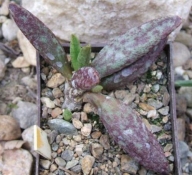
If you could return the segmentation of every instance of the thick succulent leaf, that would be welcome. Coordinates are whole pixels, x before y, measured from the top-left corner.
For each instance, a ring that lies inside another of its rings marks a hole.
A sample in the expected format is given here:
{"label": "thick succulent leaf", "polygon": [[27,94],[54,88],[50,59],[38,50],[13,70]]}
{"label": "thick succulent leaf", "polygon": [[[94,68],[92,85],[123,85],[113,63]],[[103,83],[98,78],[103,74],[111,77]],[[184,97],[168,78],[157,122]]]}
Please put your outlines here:
{"label": "thick succulent leaf", "polygon": [[133,63],[137,60],[141,58],[145,55],[162,40],[163,40],[177,27],[181,24],[181,18],[174,16],[175,17],[170,17],[152,20],[138,27],[135,27],[131,29],[126,33],[111,40],[108,45],[104,47],[92,62],[92,66],[97,69],[99,73],[101,78],[105,77],[114,73]]}
{"label": "thick succulent leaf", "polygon": [[80,43],[78,39],[75,35],[71,35],[70,48],[70,54],[72,66],[73,67],[75,71],[79,69],[79,67],[78,63],[77,58],[81,49]]}
{"label": "thick succulent leaf", "polygon": [[147,169],[151,170],[160,174],[169,174],[169,165],[166,159],[162,148],[155,137],[153,135],[147,128],[140,118],[133,109],[126,105],[122,102],[114,98],[100,94],[92,93],[86,93],[83,98],[85,102],[89,102],[97,108],[97,112],[101,119],[105,127],[108,131],[110,136],[112,137],[114,141],[120,145],[123,149],[126,152],[137,161]]}
{"label": "thick succulent leaf", "polygon": [[107,90],[112,90],[117,89],[134,81],[135,80],[147,71],[152,64],[158,59],[158,57],[161,53],[167,41],[167,37],[166,39],[161,40],[161,42],[150,50],[147,54],[138,60],[127,67],[101,80],[101,85]]}
{"label": "thick succulent leaf", "polygon": [[96,69],[95,69],[91,67],[85,67],[81,68],[73,74],[71,81],[72,86],[77,89],[85,90],[89,90],[99,83],[100,81],[99,75]]}
{"label": "thick succulent leaf", "polygon": [[41,56],[45,58],[45,60],[61,73],[67,78],[70,78],[72,74],[70,65],[68,62],[67,57],[61,45],[56,38],[52,32],[37,18],[28,11],[25,9],[13,3],[10,3],[9,8],[11,14],[16,23],[20,29],[23,33],[37,50],[38,50]]}
{"label": "thick succulent leaf", "polygon": [[78,55],[77,59],[79,68],[87,66],[89,66],[91,55],[91,47],[90,46],[86,46],[82,48],[81,49]]}

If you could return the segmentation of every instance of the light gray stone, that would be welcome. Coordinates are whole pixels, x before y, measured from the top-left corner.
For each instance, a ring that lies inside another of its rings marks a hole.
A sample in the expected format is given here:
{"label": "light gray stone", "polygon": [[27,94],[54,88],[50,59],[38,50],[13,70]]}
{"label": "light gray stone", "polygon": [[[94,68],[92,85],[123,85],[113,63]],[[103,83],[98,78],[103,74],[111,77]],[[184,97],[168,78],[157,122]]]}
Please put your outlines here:
{"label": "light gray stone", "polygon": [[12,111],[12,115],[18,122],[21,128],[25,129],[37,123],[38,115],[38,109],[36,104],[29,102],[19,101],[17,105],[18,108],[14,108]]}
{"label": "light gray stone", "polygon": [[74,154],[73,151],[69,150],[65,150],[61,155],[62,159],[66,160],[67,161],[71,161],[73,157]]}
{"label": "light gray stone", "polygon": [[72,161],[68,161],[65,168],[68,169],[69,169],[73,167],[79,163],[78,160],[70,160]]}
{"label": "light gray stone", "polygon": [[55,159],[55,163],[59,166],[63,167],[67,164],[66,163],[64,159],[60,157],[56,157]]}
{"label": "light gray stone", "polygon": [[186,158],[189,152],[189,147],[184,141],[180,141],[178,142],[179,144],[179,151],[180,157],[181,159]]}
{"label": "light gray stone", "polygon": [[51,165],[51,161],[42,159],[40,159],[40,165],[45,169],[49,169],[50,165]]}

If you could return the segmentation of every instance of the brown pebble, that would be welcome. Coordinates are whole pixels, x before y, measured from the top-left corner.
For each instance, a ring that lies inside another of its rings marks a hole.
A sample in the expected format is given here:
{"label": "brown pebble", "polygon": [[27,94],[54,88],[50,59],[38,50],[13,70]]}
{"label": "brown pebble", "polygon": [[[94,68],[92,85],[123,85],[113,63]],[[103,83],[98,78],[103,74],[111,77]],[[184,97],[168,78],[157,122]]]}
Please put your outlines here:
{"label": "brown pebble", "polygon": [[92,133],[91,136],[93,139],[97,139],[101,136],[101,132],[100,131],[96,131]]}

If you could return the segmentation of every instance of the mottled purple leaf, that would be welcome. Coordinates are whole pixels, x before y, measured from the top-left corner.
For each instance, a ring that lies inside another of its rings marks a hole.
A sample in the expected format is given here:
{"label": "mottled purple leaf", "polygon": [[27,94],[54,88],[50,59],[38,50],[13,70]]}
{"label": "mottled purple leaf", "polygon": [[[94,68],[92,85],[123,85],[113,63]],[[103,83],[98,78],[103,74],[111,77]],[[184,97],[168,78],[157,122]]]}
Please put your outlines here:
{"label": "mottled purple leaf", "polygon": [[138,60],[127,67],[101,80],[101,85],[107,90],[112,90],[117,89],[134,81],[135,80],[147,71],[152,64],[158,59],[158,57],[162,51],[167,41],[167,37],[166,39],[161,40],[161,42],[150,50],[147,54]]}
{"label": "mottled purple leaf", "polygon": [[133,63],[137,60],[141,58],[145,55],[162,40],[163,40],[177,27],[181,24],[181,18],[174,16],[175,17],[170,17],[152,20],[138,27],[135,27],[131,29],[126,33],[120,36],[118,36],[109,42],[109,44],[103,48],[92,62],[92,66],[97,69],[99,73],[101,78],[105,77],[114,73]]}
{"label": "mottled purple leaf", "polygon": [[114,98],[100,94],[96,93],[86,93],[84,96],[84,101],[92,104],[97,108],[97,112],[101,119],[105,127],[108,131],[110,136],[112,137],[114,141],[120,145],[123,149],[126,152],[137,161],[147,169],[151,170],[160,174],[169,174],[169,165],[167,159],[166,159],[162,148],[155,137],[153,135],[147,128],[140,118],[133,109],[126,105],[122,102]]}
{"label": "mottled purple leaf", "polygon": [[61,73],[67,78],[70,78],[72,74],[71,73],[71,68],[69,63],[68,62],[67,57],[61,45],[56,38],[52,32],[37,18],[28,11],[20,6],[13,3],[9,3],[9,9],[12,16],[18,26],[23,33],[32,44],[39,52],[41,56],[45,58],[45,60]]}
{"label": "mottled purple leaf", "polygon": [[95,69],[91,67],[85,67],[81,68],[73,74],[71,81],[73,87],[79,89],[85,90],[89,90],[99,83],[100,81],[99,75],[96,69]]}

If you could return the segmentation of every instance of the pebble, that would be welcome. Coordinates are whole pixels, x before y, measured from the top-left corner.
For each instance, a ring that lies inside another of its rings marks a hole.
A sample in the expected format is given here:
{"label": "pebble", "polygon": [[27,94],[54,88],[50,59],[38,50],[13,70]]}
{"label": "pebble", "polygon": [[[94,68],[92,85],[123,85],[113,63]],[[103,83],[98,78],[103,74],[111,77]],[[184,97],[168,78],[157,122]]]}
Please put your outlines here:
{"label": "pebble", "polygon": [[164,107],[158,110],[159,113],[163,115],[168,115],[169,111],[169,106],[165,106],[167,107]]}
{"label": "pebble", "polygon": [[48,121],[48,124],[51,130],[55,130],[59,132],[60,133],[61,133],[68,135],[75,135],[77,134],[77,130],[76,129],[72,124],[62,119],[52,119]]}
{"label": "pebble", "polygon": [[156,118],[157,114],[157,111],[155,110],[150,110],[149,112],[148,110],[147,118],[154,118],[152,119]]}
{"label": "pebble", "polygon": [[0,138],[1,142],[3,140],[13,140],[18,139],[21,135],[21,130],[19,125],[17,121],[17,120],[10,116],[6,115],[0,115]]}
{"label": "pebble", "polygon": [[81,156],[83,152],[83,150],[84,144],[78,144],[80,145],[76,145],[75,150],[75,152],[79,155],[77,156]]}
{"label": "pebble", "polygon": [[103,145],[101,145],[97,143],[93,143],[92,145],[91,143],[91,152],[93,156],[97,159],[100,159],[102,155],[104,150],[102,146]]}
{"label": "pebble", "polygon": [[173,50],[172,51],[173,55],[172,53],[173,63],[174,67],[183,66],[187,61],[190,57],[191,55],[189,50],[184,44],[177,42],[173,42],[173,46],[172,44],[173,48],[172,48]]}
{"label": "pebble", "polygon": [[164,116],[166,117],[163,117],[162,121],[164,122],[162,123],[167,123],[169,119],[168,116]]}
{"label": "pebble", "polygon": [[156,109],[152,106],[145,103],[139,103],[139,107],[145,111],[148,111]]}
{"label": "pebble", "polygon": [[15,68],[20,68],[29,67],[30,65],[25,59],[23,56],[21,56],[17,57],[12,63],[12,66]]}
{"label": "pebble", "polygon": [[156,93],[159,91],[160,87],[160,85],[158,84],[156,84],[152,86],[152,91]]}
{"label": "pebble", "polygon": [[90,172],[94,163],[95,163],[95,158],[89,155],[86,155],[81,161],[82,170],[84,175],[89,175]]}
{"label": "pebble", "polygon": [[189,147],[184,141],[180,141],[178,142],[179,144],[179,151],[180,157],[181,159],[187,157],[187,156],[190,151],[189,152]]}
{"label": "pebble", "polygon": [[87,113],[83,112],[81,112],[81,122],[86,122],[88,120]]}
{"label": "pebble", "polygon": [[60,74],[62,73],[57,73],[53,75],[48,81],[46,85],[46,86],[51,88],[55,88],[64,83],[65,81],[65,77]]}
{"label": "pebble", "polygon": [[154,133],[158,132],[162,130],[162,127],[160,126],[155,125],[151,125],[151,129],[152,133]]}
{"label": "pebble", "polygon": [[169,122],[167,123],[163,126],[164,131],[165,130],[166,131],[170,131],[171,129],[171,123]]}
{"label": "pebble", "polygon": [[107,150],[110,149],[110,144],[108,135],[101,135],[99,142],[100,142],[100,143],[104,148],[105,149]]}
{"label": "pebble", "polygon": [[178,118],[176,119],[177,129],[177,136],[179,140],[184,141],[185,137],[186,126],[185,125],[185,118]]}
{"label": "pebble", "polygon": [[62,93],[61,89],[57,88],[54,88],[52,91],[53,96],[56,98],[58,98],[64,96],[63,91]]}
{"label": "pebble", "polygon": [[114,93],[116,98],[122,100],[123,100],[125,96],[126,96],[128,92],[125,90],[116,90],[115,93]]}
{"label": "pebble", "polygon": [[57,170],[57,165],[55,164],[51,164],[50,169],[51,172],[55,172],[53,171]]}
{"label": "pebble", "polygon": [[59,166],[64,167],[66,165],[66,161],[62,158],[60,157],[56,157],[55,159],[55,163]]}
{"label": "pebble", "polygon": [[5,60],[0,59],[0,80],[2,80],[4,78],[6,69],[7,69],[6,65],[4,61]]}
{"label": "pebble", "polygon": [[88,114],[89,113],[94,112],[93,107],[90,103],[86,103],[83,107],[83,112],[84,112]]}
{"label": "pebble", "polygon": [[7,0],[4,0],[1,5],[0,10],[0,15],[7,16],[9,13],[9,8],[8,10],[9,2],[11,1]]}
{"label": "pebble", "polygon": [[17,108],[14,108],[12,111],[12,117],[16,119],[18,121],[21,128],[25,129],[37,123],[38,117],[38,108],[36,104],[30,102],[20,101],[17,104]]}
{"label": "pebble", "polygon": [[50,98],[46,97],[41,97],[41,102],[48,108],[55,108],[55,105],[54,100],[53,102]]}
{"label": "pebble", "polygon": [[92,133],[91,132],[91,137],[94,139],[98,139],[101,135],[102,133],[100,131],[96,131]]}
{"label": "pebble", "polygon": [[164,148],[164,152],[167,152],[172,150],[173,146],[173,144],[167,144]]}
{"label": "pebble", "polygon": [[58,144],[54,142],[51,146],[53,151],[57,151],[59,147],[59,145]]}
{"label": "pebble", "polygon": [[14,21],[10,19],[7,19],[2,25],[2,33],[4,38],[9,41],[16,39],[17,35],[18,28]]}
{"label": "pebble", "polygon": [[191,48],[192,48],[192,36],[189,34],[185,32],[180,31],[177,35],[175,39],[175,41],[183,44]]}
{"label": "pebble", "polygon": [[81,142],[82,138],[81,140],[81,135],[77,135],[73,136],[73,139],[77,142]]}
{"label": "pebble", "polygon": [[72,161],[68,161],[65,168],[68,169],[69,169],[77,165],[79,162],[78,160],[70,160]]}
{"label": "pebble", "polygon": [[70,169],[70,170],[75,173],[80,173],[82,168],[81,169],[81,165],[77,165],[73,167]]}
{"label": "pebble", "polygon": [[48,134],[49,142],[51,144],[54,142],[58,134],[58,131],[54,130],[52,131]]}
{"label": "pebble", "polygon": [[71,161],[73,157],[74,153],[73,151],[69,150],[65,150],[63,153],[62,151],[61,158],[67,161]]}
{"label": "pebble", "polygon": [[148,105],[152,106],[156,109],[158,109],[162,107],[163,105],[163,103],[159,101],[152,98],[150,98],[149,100],[148,98],[148,103],[147,101]]}
{"label": "pebble", "polygon": [[73,118],[72,121],[72,123],[76,129],[81,129],[83,126],[82,122],[75,118]]}
{"label": "pebble", "polygon": [[131,93],[129,93],[126,95],[125,96],[123,100],[123,103],[128,105],[132,103],[136,97],[136,95]]}
{"label": "pebble", "polygon": [[153,131],[152,130],[151,126],[148,120],[144,118],[142,118],[142,120],[145,125],[149,131]]}
{"label": "pebble", "polygon": [[49,169],[51,164],[51,161],[42,159],[40,159],[40,162],[39,162],[41,166],[45,169]]}
{"label": "pebble", "polygon": [[54,119],[55,118],[61,114],[62,114],[62,112],[61,108],[57,107],[53,109],[51,113],[51,115]]}
{"label": "pebble", "polygon": [[26,76],[22,78],[21,81],[21,82],[30,88],[34,90],[38,89],[37,88],[37,83],[36,79],[31,77],[32,76]]}
{"label": "pebble", "polygon": [[84,125],[81,129],[81,134],[84,136],[89,136],[91,132],[92,128],[92,125],[89,123],[85,124]]}

